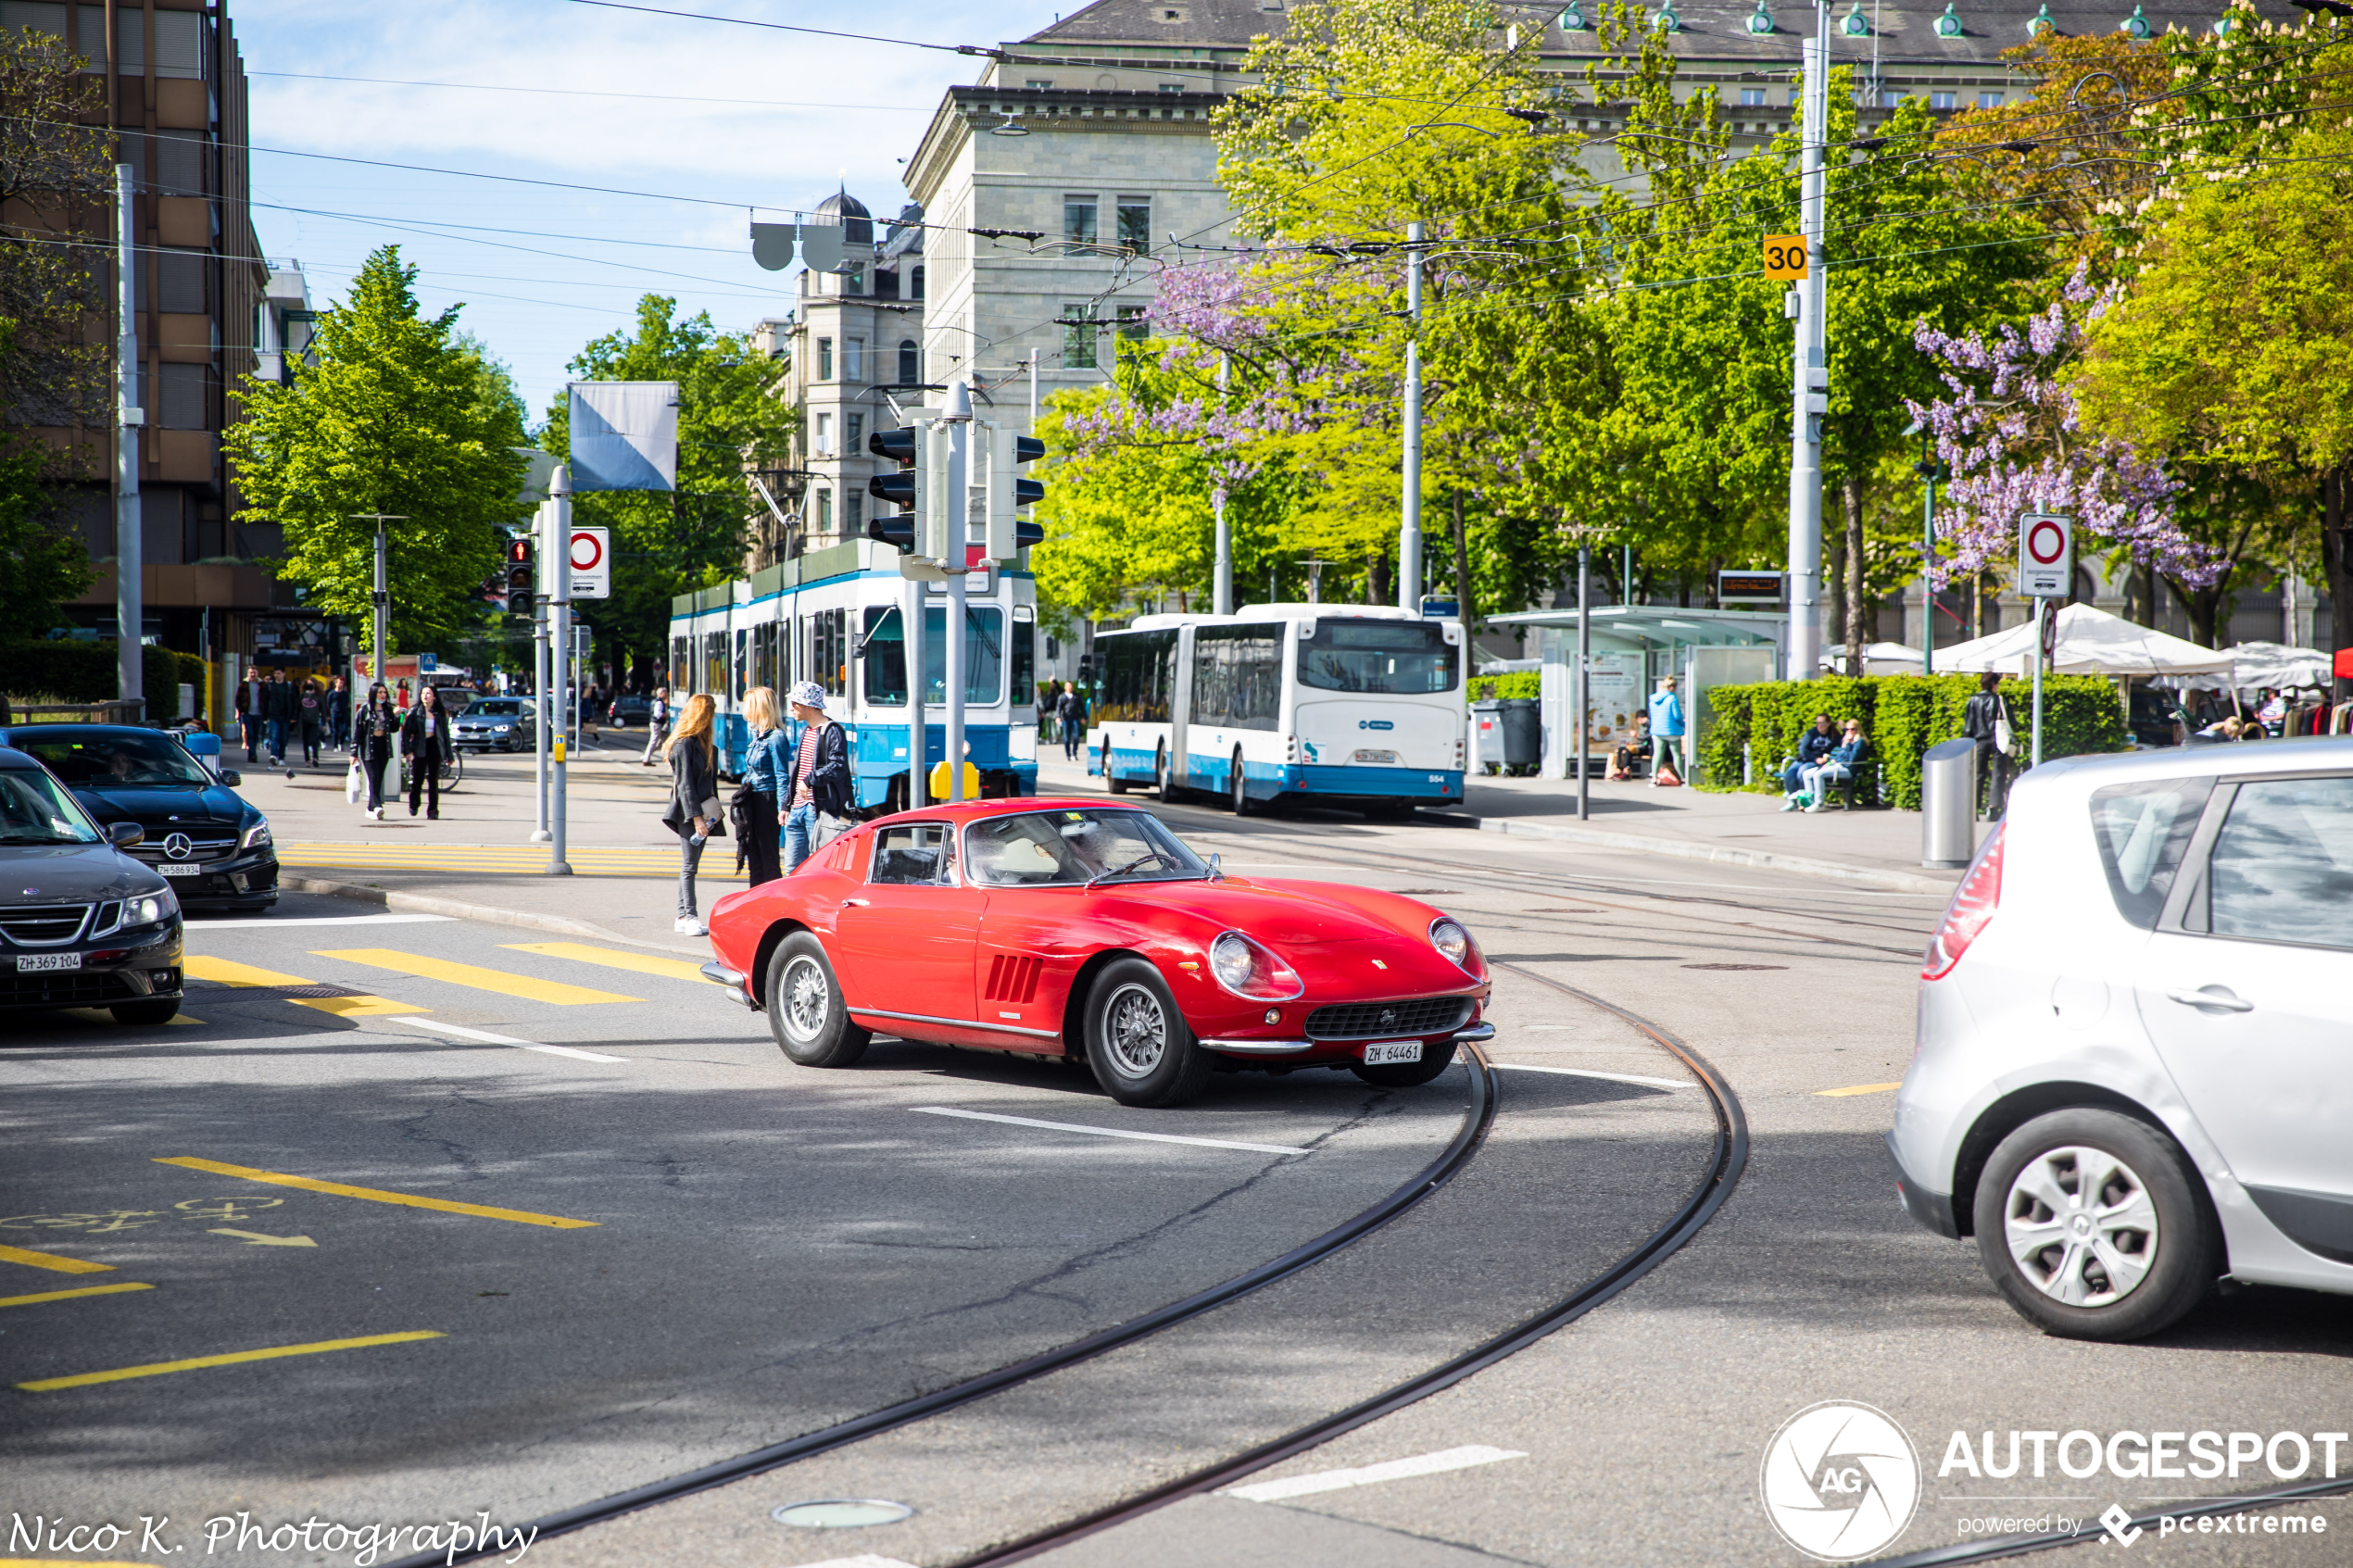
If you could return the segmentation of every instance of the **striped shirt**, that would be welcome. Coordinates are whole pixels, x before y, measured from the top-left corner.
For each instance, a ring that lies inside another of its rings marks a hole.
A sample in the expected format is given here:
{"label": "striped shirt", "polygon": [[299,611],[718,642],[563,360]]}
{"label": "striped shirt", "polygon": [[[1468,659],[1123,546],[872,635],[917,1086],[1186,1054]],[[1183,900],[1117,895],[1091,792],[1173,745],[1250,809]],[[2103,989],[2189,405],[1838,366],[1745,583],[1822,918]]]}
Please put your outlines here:
{"label": "striped shirt", "polygon": [[793,779],[793,799],[797,801],[807,789],[807,782],[815,767],[819,737],[822,726],[816,723],[804,724],[795,765]]}

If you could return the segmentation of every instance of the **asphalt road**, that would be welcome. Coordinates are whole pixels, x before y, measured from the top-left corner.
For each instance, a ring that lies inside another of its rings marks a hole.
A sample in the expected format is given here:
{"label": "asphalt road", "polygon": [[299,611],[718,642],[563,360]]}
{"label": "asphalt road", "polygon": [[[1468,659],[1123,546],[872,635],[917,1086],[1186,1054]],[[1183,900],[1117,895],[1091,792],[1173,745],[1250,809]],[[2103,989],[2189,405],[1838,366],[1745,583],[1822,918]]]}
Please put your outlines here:
{"label": "asphalt road", "polygon": [[[1068,1069],[895,1044],[840,1074],[791,1068],[754,1021],[692,979],[552,950],[529,933],[449,921],[296,927],[350,906],[290,898],[266,927],[191,931],[191,951],[430,1011],[328,1015],[278,991],[223,988],[190,1004],[202,1023],[132,1036],[75,1019],[0,1041],[2,1244],[109,1263],[111,1274],[5,1269],[27,1293],[124,1281],[156,1287],[0,1311],[0,1368],[10,1384],[233,1350],[422,1331],[421,1339],[36,1393],[6,1389],[0,1509],[90,1520],[252,1512],[258,1519],[519,1520],[783,1438],[1069,1339],[1279,1253],[1384,1195],[1456,1134],[1465,1074],[1386,1096],[1337,1073],[1224,1077],[1192,1108],[1123,1111]],[[1865,1401],[1890,1415],[1920,1456],[1922,1503],[1891,1554],[1955,1543],[1968,1525],[2280,1485],[2259,1464],[2213,1482],[1970,1476],[1944,1463],[1953,1432],[2344,1431],[2353,1424],[2346,1303],[2286,1291],[2240,1292],[2143,1346],[2091,1347],[2041,1337],[1998,1301],[1969,1248],[1919,1233],[1897,1210],[1879,1144],[1909,1048],[1914,976],[1935,899],[1334,816],[1248,822],[1180,806],[1168,820],[1237,873],[1322,876],[1413,891],[1463,916],[1500,961],[1495,1129],[1461,1175],[1403,1218],[1308,1272],[1102,1361],[838,1451],[535,1545],[528,1559],[554,1563],[955,1562],[1188,1474],[1365,1397],[1531,1314],[1618,1256],[1687,1198],[1713,1126],[1679,1065],[1638,1028],[1532,978],[1555,979],[1671,1031],[1730,1080],[1754,1134],[1740,1189],[1700,1236],[1615,1300],[1496,1368],[1248,1478],[1290,1493],[1196,1497],[1048,1552],[1053,1564],[1799,1563],[1759,1505],[1758,1466],[1781,1423],[1818,1400]],[[2341,1536],[2261,1534],[2140,1538],[2134,1561],[2294,1564],[2344,1562]],[[433,1211],[157,1163],[179,1156],[597,1223],[578,1228]],[[924,1105],[1310,1149],[1291,1156],[1126,1140],[925,1114]],[[807,1532],[771,1520],[780,1503],[846,1495],[903,1501],[904,1523]],[[483,989],[417,960],[475,965],[543,986],[535,997]],[[621,1059],[594,1061],[449,1033],[450,1026]],[[220,1552],[208,1562],[348,1562],[333,1555]],[[18,1228],[17,1218],[77,1213],[132,1221]],[[2353,1531],[2341,1499],[2301,1511]],[[635,1000],[551,999],[550,983]]]}

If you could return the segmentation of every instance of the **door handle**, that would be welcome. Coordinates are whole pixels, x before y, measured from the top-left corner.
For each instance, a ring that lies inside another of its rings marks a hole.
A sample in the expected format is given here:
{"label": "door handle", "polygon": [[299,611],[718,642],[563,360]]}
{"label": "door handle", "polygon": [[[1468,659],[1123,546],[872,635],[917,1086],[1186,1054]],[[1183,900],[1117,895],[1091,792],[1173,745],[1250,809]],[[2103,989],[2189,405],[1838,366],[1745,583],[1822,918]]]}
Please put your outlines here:
{"label": "door handle", "polygon": [[2168,999],[2180,1004],[2198,1009],[2236,1013],[2252,1011],[2254,1004],[2239,998],[2225,986],[2214,985],[2195,991],[2171,990],[2166,993]]}
{"label": "door handle", "polygon": [[855,897],[844,898],[838,907],[842,909],[856,907],[869,907],[870,900]]}

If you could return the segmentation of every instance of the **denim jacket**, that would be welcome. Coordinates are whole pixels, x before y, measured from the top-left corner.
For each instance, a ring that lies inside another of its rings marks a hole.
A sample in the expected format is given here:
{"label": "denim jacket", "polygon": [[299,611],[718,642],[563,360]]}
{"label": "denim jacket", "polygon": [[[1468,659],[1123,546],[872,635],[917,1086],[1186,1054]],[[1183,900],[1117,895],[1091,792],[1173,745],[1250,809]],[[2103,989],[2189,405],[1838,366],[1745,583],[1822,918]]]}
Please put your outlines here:
{"label": "denim jacket", "polygon": [[745,784],[753,790],[769,795],[781,805],[786,801],[788,777],[792,763],[793,752],[783,727],[779,726],[756,736],[747,748],[742,776]]}

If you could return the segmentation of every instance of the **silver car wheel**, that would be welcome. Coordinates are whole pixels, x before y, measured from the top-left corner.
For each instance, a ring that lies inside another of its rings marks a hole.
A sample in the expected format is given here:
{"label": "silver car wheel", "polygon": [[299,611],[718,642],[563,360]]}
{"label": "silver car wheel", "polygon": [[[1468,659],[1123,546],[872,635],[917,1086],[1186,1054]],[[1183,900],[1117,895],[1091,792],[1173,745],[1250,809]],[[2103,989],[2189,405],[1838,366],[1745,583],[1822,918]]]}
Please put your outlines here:
{"label": "silver car wheel", "polygon": [[1123,1076],[1140,1077],[1151,1073],[1167,1051],[1169,1034],[1167,1021],[1159,999],[1145,986],[1131,984],[1119,987],[1107,1003],[1105,1034],[1116,1069]]}
{"label": "silver car wheel", "polygon": [[830,985],[823,969],[814,959],[804,954],[796,956],[787,962],[783,979],[784,997],[782,1013],[786,1033],[797,1042],[805,1043],[816,1040],[827,1019],[831,1005]]}
{"label": "silver car wheel", "polygon": [[2004,1207],[2006,1242],[2020,1273],[2044,1294],[2070,1307],[2095,1308],[2110,1305],[2131,1294],[2148,1274],[2157,1258],[2160,1236],[2155,1204],[2137,1173],[2114,1155],[2096,1147],[2069,1146],[2044,1150],[2028,1162],[2013,1180]]}

